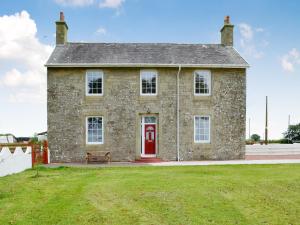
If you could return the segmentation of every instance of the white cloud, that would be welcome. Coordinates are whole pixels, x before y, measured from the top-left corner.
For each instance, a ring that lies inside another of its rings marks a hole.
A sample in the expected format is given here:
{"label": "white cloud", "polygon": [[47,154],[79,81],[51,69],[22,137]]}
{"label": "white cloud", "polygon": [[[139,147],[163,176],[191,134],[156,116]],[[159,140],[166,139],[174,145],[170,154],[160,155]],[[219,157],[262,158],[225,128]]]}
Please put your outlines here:
{"label": "white cloud", "polygon": [[251,26],[245,23],[242,23],[238,25],[240,30],[241,35],[244,39],[248,40],[252,40],[253,36],[253,31]]}
{"label": "white cloud", "polygon": [[262,28],[256,28],[256,30],[255,28],[256,32],[264,32],[264,29]]}
{"label": "white cloud", "polygon": [[239,44],[242,51],[245,56],[252,57],[258,59],[263,57],[264,55],[263,49],[268,46],[269,42],[264,39],[260,36],[266,31],[262,28],[254,28],[250,25],[246,23],[240,23],[238,26],[240,37]]}
{"label": "white cloud", "polygon": [[0,85],[7,88],[10,101],[11,100],[21,102],[45,102],[46,98],[46,69],[44,65],[54,47],[41,43],[36,36],[37,32],[35,21],[31,19],[29,14],[25,11],[11,15],[5,15],[0,17],[0,65],[6,65],[5,70],[1,70],[0,77]]}
{"label": "white cloud", "polygon": [[281,57],[281,65],[284,70],[288,72],[293,72],[295,71],[295,67],[296,65],[300,65],[300,53],[296,48],[292,48],[288,53]]}
{"label": "white cloud", "polygon": [[112,8],[116,9],[120,7],[121,7],[121,5],[126,1],[124,0],[104,0],[100,2],[99,7],[102,8]]}
{"label": "white cloud", "polygon": [[55,0],[56,3],[64,6],[75,6],[73,7],[79,6],[79,7],[91,5],[94,3],[94,0]]}
{"label": "white cloud", "polygon": [[96,34],[101,35],[105,35],[107,32],[105,28],[101,27],[100,27],[96,30]]}

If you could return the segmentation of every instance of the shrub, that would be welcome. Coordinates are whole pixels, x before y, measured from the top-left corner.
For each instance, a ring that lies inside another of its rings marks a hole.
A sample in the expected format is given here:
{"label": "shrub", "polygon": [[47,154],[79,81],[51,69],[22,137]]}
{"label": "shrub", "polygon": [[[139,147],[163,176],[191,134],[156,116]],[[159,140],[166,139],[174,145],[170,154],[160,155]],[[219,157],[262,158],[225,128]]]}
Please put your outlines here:
{"label": "shrub", "polygon": [[253,140],[255,142],[259,142],[260,140],[260,136],[257,134],[252,134],[251,136],[251,140]]}

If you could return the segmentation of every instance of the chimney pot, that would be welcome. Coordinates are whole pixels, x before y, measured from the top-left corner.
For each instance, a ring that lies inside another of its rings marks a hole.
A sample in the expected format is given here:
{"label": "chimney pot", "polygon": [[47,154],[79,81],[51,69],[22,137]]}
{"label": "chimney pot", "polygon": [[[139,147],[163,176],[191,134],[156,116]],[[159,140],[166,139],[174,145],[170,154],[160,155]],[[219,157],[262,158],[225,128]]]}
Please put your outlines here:
{"label": "chimney pot", "polygon": [[225,16],[224,23],[225,24],[230,24],[230,16]]}
{"label": "chimney pot", "polygon": [[60,12],[60,21],[64,21],[64,13],[62,12]]}

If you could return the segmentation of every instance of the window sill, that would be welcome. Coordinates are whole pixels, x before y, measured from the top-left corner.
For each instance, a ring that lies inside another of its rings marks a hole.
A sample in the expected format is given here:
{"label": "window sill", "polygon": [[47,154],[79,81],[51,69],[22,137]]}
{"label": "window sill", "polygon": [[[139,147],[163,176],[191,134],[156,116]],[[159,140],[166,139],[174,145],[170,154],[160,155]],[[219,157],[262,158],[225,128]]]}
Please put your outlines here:
{"label": "window sill", "polygon": [[207,145],[207,146],[211,145],[211,141],[207,142],[195,142],[194,140],[194,145]]}
{"label": "window sill", "polygon": [[101,97],[104,95],[102,94],[85,94],[86,97]]}
{"label": "window sill", "polygon": [[85,100],[88,102],[92,102],[102,100],[104,99],[104,95],[85,95]]}
{"label": "window sill", "polygon": [[98,142],[93,142],[91,143],[86,143],[86,145],[90,146],[99,145],[103,145],[103,141],[102,143]]}
{"label": "window sill", "polygon": [[210,101],[212,97],[211,95],[194,95],[193,100],[196,101]]}

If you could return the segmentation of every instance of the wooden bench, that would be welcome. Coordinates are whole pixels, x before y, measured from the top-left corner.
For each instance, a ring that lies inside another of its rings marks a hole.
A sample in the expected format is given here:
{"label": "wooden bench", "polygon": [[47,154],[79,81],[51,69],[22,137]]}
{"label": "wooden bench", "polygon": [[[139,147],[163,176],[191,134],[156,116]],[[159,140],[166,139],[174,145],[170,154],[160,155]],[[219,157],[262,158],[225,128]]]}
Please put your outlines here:
{"label": "wooden bench", "polygon": [[89,151],[88,153],[87,151],[86,158],[86,162],[87,164],[90,163],[107,162],[110,163],[111,161],[111,156],[110,152],[106,151]]}

